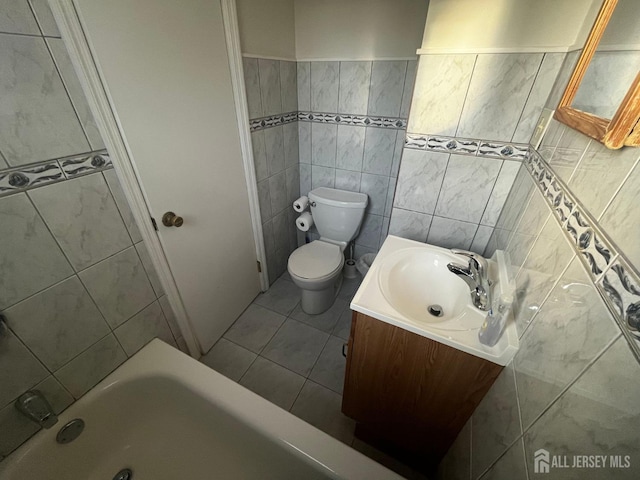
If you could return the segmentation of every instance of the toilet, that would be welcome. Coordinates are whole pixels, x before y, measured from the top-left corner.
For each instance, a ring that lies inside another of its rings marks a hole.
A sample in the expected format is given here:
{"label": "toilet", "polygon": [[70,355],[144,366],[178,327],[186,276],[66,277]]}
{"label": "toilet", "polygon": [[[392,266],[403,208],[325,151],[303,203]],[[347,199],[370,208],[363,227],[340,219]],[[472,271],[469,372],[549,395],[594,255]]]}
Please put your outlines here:
{"label": "toilet", "polygon": [[288,271],[294,283],[302,289],[301,302],[302,310],[309,314],[318,314],[330,309],[342,284],[342,270],[344,263],[344,251],[350,241],[358,235],[368,201],[367,194],[322,187],[310,191],[308,195],[312,218],[321,238],[298,248],[290,255],[288,262]]}

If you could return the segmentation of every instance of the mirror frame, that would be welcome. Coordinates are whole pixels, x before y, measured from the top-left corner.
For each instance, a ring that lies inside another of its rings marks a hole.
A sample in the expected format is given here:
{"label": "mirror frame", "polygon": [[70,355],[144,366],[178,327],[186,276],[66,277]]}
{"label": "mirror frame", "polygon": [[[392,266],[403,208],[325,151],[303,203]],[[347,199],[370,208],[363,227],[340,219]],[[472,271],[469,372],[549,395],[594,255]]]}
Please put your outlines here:
{"label": "mirror frame", "polygon": [[640,146],[640,127],[637,123],[640,119],[640,71],[636,76],[631,86],[611,120],[573,108],[571,105],[617,4],[619,0],[604,0],[594,24],[590,32],[578,61],[563,95],[554,114],[554,118],[560,122],[604,144],[607,148],[618,149],[624,146]]}

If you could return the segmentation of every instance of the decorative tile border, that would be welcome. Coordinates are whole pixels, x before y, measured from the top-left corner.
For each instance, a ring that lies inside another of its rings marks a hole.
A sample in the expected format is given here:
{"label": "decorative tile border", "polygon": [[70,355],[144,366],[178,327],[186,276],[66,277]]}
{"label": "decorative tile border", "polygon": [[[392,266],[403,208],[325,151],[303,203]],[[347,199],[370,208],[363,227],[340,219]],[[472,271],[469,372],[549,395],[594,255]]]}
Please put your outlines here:
{"label": "decorative tile border", "polygon": [[356,115],[329,113],[301,112],[292,112],[285,114],[266,117],[250,120],[250,131],[256,131],[296,121],[300,121],[320,123],[339,124],[367,127],[375,127],[397,129],[406,129],[407,123],[407,119],[394,117],[378,117],[362,115]]}
{"label": "decorative tile border", "polygon": [[588,272],[592,281],[604,300],[627,340],[636,358],[640,363],[640,277],[623,257],[613,247],[613,242],[603,233],[598,224],[574,198],[568,188],[553,172],[551,168],[534,148],[532,148],[524,163],[542,194],[549,204],[556,218]]}
{"label": "decorative tile border", "polygon": [[102,150],[56,160],[50,160],[0,171],[0,197],[62,181],[105,169],[112,168],[112,162],[106,150]]}
{"label": "decorative tile border", "polygon": [[405,140],[405,147],[408,148],[465,155],[524,161],[528,157],[529,146],[524,144],[504,143],[480,140],[451,137],[439,135],[435,136],[429,135],[413,134],[407,133]]}

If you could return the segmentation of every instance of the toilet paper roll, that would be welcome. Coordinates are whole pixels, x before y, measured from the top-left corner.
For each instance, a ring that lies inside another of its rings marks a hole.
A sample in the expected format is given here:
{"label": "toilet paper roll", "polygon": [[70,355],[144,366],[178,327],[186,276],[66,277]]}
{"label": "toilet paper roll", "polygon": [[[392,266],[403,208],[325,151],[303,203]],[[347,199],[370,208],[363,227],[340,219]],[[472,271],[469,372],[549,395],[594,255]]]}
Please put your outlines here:
{"label": "toilet paper roll", "polygon": [[295,211],[300,213],[304,211],[307,208],[308,204],[308,197],[306,196],[302,196],[293,202],[293,207]]}
{"label": "toilet paper roll", "polygon": [[296,225],[298,229],[304,232],[308,231],[314,223],[312,216],[309,212],[303,212],[296,220]]}

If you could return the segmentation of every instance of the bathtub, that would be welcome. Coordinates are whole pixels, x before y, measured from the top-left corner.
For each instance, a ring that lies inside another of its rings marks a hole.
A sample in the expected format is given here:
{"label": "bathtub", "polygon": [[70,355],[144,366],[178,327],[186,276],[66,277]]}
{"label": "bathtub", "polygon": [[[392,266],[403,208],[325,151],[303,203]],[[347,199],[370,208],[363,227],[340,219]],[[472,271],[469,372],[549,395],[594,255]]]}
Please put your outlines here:
{"label": "bathtub", "polygon": [[[49,430],[42,430],[0,464],[0,479],[39,480],[109,480],[127,467],[133,472],[132,480],[220,479],[300,479],[340,478],[357,479],[400,479],[396,474],[186,355],[155,339],[59,416],[59,422]],[[82,434],[71,444],[58,444],[54,438],[61,427],[74,418],[82,418],[86,425]]]}

